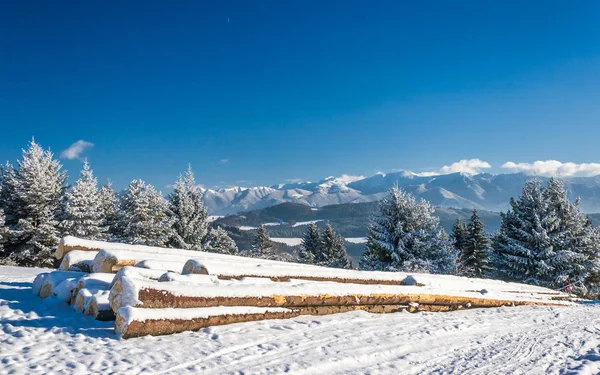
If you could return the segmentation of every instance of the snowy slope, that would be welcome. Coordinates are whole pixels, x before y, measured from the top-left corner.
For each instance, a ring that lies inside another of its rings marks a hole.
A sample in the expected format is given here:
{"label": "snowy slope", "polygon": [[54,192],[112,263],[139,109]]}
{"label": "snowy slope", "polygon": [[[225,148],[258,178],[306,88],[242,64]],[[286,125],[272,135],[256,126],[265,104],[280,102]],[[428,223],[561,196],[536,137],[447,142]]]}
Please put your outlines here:
{"label": "snowy slope", "polygon": [[0,374],[95,373],[113,373],[226,374],[235,373],[256,374],[279,374],[285,372],[300,374],[427,374],[431,373],[480,374],[596,374],[600,372],[600,304],[570,307],[530,307],[485,309],[442,313],[403,313],[380,315],[357,312],[319,317],[306,316],[293,319],[234,324],[161,337],[147,337],[123,341],[115,340],[111,322],[99,322],[70,310],[68,306],[55,299],[40,300],[31,293],[30,284],[34,276],[42,270],[0,266]]}

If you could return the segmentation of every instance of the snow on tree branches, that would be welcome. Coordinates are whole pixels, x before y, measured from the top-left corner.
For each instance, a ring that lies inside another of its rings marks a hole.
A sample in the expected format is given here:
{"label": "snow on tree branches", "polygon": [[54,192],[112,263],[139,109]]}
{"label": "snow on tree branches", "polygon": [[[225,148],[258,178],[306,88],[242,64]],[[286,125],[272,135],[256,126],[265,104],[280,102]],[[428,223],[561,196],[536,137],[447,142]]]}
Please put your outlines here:
{"label": "snow on tree branches", "polygon": [[367,247],[361,263],[362,268],[369,269],[397,271],[416,271],[438,273],[454,273],[454,254],[448,237],[439,224],[439,219],[433,215],[434,209],[425,201],[417,202],[413,196],[397,188],[393,187],[379,205],[379,213],[373,216],[367,234]]}
{"label": "snow on tree branches", "polygon": [[175,184],[173,192],[168,197],[170,210],[173,220],[173,236],[171,244],[174,247],[185,249],[201,250],[203,241],[208,233],[208,214],[202,203],[202,194],[196,184],[193,172],[190,166],[184,176],[181,176]]}
{"label": "snow on tree branches", "polygon": [[65,220],[60,224],[65,234],[87,239],[94,240],[104,238],[104,233],[107,229],[104,225],[104,213],[102,209],[102,203],[97,186],[97,182],[90,167],[89,163],[85,160],[80,177],[75,184],[67,194],[67,200],[65,208]]}
{"label": "snow on tree branches", "polygon": [[207,251],[220,253],[225,254],[238,255],[238,248],[235,242],[228,234],[225,230],[220,227],[216,228],[211,228],[207,237],[207,240],[203,247]]}
{"label": "snow on tree branches", "polygon": [[6,250],[10,257],[20,265],[43,266],[53,266],[53,253],[59,237],[58,223],[64,207],[66,173],[50,151],[44,151],[41,146],[32,140],[27,150],[23,150],[21,159],[15,169],[8,163],[2,168],[1,177],[1,196],[0,201],[5,211],[8,230]]}
{"label": "snow on tree branches", "polygon": [[562,288],[567,279],[584,285],[592,283],[598,278],[600,268],[598,259],[600,239],[597,229],[592,226],[589,218],[580,212],[577,200],[574,204],[569,202],[563,185],[559,180],[552,178],[544,188],[537,179],[527,182],[520,197],[510,201],[511,209],[502,215],[501,229],[494,238],[493,243],[495,273],[508,280],[516,280],[554,288]]}
{"label": "snow on tree branches", "polygon": [[133,244],[139,244],[155,246],[165,246],[172,237],[172,221],[169,214],[169,209],[167,201],[153,187],[140,180],[133,180],[126,189],[122,198],[122,209],[120,214],[119,225],[123,232],[123,239],[127,242]]}
{"label": "snow on tree branches", "polygon": [[453,236],[458,253],[457,256],[457,271],[459,275],[464,276],[481,278],[487,273],[490,244],[490,240],[486,234],[484,225],[477,213],[477,209],[474,209],[470,218],[470,222],[466,227],[457,219],[454,229]]}
{"label": "snow on tree branches", "polygon": [[322,243],[321,248],[322,250],[320,260],[318,263],[327,267],[338,268],[351,269],[352,265],[348,257],[344,244],[344,240],[340,235],[335,232],[330,224],[327,224],[323,233],[321,243]]}
{"label": "snow on tree branches", "polygon": [[321,239],[317,224],[313,222],[308,225],[307,230],[304,234],[302,239],[301,248],[299,254],[299,262],[309,264],[313,264],[322,260],[322,246]]}

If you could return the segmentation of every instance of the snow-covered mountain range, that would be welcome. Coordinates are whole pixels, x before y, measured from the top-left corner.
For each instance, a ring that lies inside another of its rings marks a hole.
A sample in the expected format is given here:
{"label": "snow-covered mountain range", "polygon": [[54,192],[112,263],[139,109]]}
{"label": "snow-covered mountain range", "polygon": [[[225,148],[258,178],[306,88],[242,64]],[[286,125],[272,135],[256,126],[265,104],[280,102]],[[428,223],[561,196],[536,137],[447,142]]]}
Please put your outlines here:
{"label": "snow-covered mountain range", "polygon": [[[519,173],[494,175],[485,173],[474,175],[460,173],[432,176],[420,176],[410,172],[403,171],[385,174],[379,173],[373,176],[360,179],[341,177],[329,177],[317,182],[304,182],[246,188],[236,187],[215,190],[209,189],[204,190],[204,204],[212,215],[223,215],[272,206],[284,202],[302,203],[315,208],[333,204],[367,202],[379,200],[395,184],[418,197],[426,199],[434,205],[439,206],[462,208],[475,208],[496,211],[508,209],[510,198],[518,196],[524,184],[531,176]],[[580,197],[583,210],[587,212],[600,212],[600,176],[570,178],[564,179],[570,198]]]}

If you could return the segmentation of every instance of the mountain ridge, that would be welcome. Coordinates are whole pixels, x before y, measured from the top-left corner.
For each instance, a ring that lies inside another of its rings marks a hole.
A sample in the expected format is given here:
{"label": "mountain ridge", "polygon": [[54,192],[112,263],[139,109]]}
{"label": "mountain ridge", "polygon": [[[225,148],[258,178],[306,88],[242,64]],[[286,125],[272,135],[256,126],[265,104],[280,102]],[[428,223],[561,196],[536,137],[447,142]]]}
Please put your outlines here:
{"label": "mountain ridge", "polygon": [[[502,211],[509,208],[510,197],[517,197],[526,181],[534,177],[520,173],[492,175],[488,173],[472,174],[461,172],[439,175],[425,176],[406,171],[400,171],[386,174],[378,173],[370,177],[354,178],[347,176],[336,177],[330,176],[316,182],[298,182],[246,188],[241,186],[221,189],[202,189],[204,204],[212,215],[227,215],[239,212],[264,208],[287,202],[303,204],[315,208],[336,204],[373,202],[382,199],[391,187],[396,185],[419,198],[423,198],[435,206],[459,208],[476,208],[491,211]],[[581,209],[586,212],[600,212],[600,176],[563,178],[569,199],[581,198]],[[545,181],[548,177],[535,177]]]}

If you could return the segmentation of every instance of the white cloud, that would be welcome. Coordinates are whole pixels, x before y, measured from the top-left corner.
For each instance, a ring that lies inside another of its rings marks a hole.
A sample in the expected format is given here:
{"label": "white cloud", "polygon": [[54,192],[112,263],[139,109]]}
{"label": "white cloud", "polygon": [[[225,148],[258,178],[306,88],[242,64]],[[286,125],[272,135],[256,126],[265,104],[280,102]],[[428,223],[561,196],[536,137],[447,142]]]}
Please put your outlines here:
{"label": "white cloud", "polygon": [[547,176],[570,177],[587,177],[600,175],[600,163],[582,163],[580,164],[569,162],[564,163],[556,160],[547,160],[545,161],[536,161],[533,163],[517,163],[509,161],[505,163],[500,167],[502,168],[532,175]]}
{"label": "white cloud", "polygon": [[94,146],[93,143],[82,140],[78,140],[69,147],[61,152],[60,157],[66,159],[72,160],[73,159],[78,159],[85,150]]}
{"label": "white cloud", "polygon": [[364,176],[358,176],[354,175],[343,174],[337,178],[345,183],[350,183],[356,181],[361,180],[365,178]]}
{"label": "white cloud", "polygon": [[303,181],[303,179],[299,178],[293,178],[291,179],[287,179],[286,182],[294,184],[298,183],[302,183]]}
{"label": "white cloud", "polygon": [[491,168],[491,165],[487,162],[483,161],[479,159],[463,159],[448,166],[444,166],[437,170],[428,172],[416,173],[414,174],[416,175],[425,177],[430,176],[442,175],[460,172],[464,173],[473,174],[478,174],[483,172],[483,169]]}
{"label": "white cloud", "polygon": [[230,161],[227,159],[221,159],[219,162],[219,164],[226,164]]}

